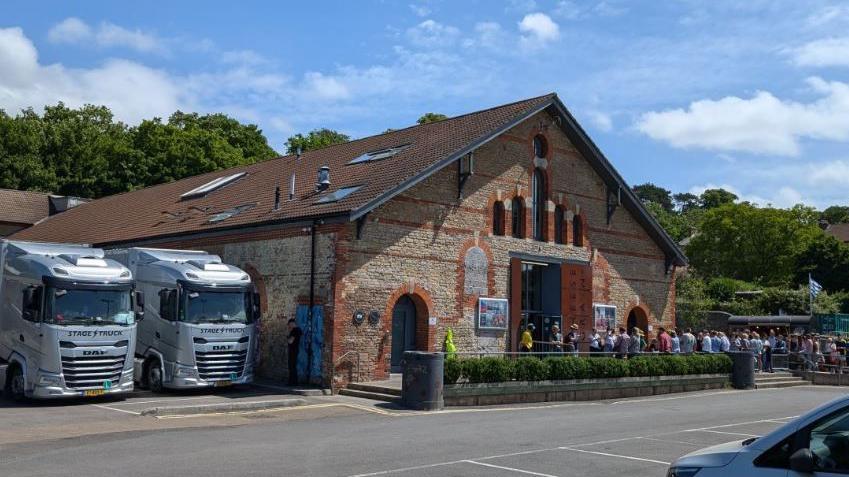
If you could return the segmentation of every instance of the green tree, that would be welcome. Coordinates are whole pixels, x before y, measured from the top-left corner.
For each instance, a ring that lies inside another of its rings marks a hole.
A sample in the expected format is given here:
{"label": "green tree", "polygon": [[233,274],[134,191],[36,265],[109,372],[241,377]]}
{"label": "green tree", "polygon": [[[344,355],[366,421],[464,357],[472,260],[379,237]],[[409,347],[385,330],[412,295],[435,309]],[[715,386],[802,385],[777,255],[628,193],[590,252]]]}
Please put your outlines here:
{"label": "green tree", "polygon": [[849,247],[834,237],[824,234],[818,234],[798,256],[796,269],[795,282],[801,285],[807,285],[809,274],[826,289],[830,291],[849,291]]}
{"label": "green tree", "polygon": [[639,185],[633,186],[632,189],[637,196],[644,202],[652,202],[657,204],[670,213],[673,209],[672,199],[670,191],[661,187],[655,185],[651,183],[645,183]]}
{"label": "green tree", "polygon": [[692,264],[703,277],[728,277],[764,285],[787,285],[793,280],[798,257],[821,231],[817,226],[809,221],[809,209],[777,209],[769,207],[759,208],[747,203],[739,204],[728,204],[706,211],[698,232],[685,248]]}
{"label": "green tree", "polygon": [[849,223],[849,206],[839,206],[835,205],[827,208],[822,212],[822,218],[830,224],[845,223]]}
{"label": "green tree", "polygon": [[310,131],[307,135],[299,134],[289,137],[286,143],[287,154],[295,154],[299,149],[303,152],[314,150],[337,144],[344,143],[350,141],[350,137],[346,135],[330,129],[323,128]]}
{"label": "green tree", "polygon": [[706,209],[711,209],[733,203],[739,198],[736,195],[723,189],[719,188],[720,189],[708,189],[703,192],[699,198],[701,206]]}
{"label": "green tree", "polygon": [[441,121],[447,119],[446,115],[438,113],[428,112],[423,115],[417,120],[417,124],[426,124],[434,122]]}
{"label": "green tree", "polygon": [[699,197],[691,193],[677,193],[672,196],[672,199],[678,211],[685,213],[691,210],[695,209],[699,207]]}

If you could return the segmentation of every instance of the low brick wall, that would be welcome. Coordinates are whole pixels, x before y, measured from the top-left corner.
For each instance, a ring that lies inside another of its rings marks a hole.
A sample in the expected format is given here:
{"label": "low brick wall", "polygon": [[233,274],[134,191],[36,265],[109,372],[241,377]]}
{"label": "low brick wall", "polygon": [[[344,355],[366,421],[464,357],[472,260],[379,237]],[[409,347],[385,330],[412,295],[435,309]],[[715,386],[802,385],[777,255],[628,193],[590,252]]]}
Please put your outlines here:
{"label": "low brick wall", "polygon": [[706,374],[702,375],[635,377],[555,381],[484,383],[477,384],[465,383],[444,386],[444,400],[446,406],[471,406],[520,403],[561,401],[578,401],[614,399],[725,388],[730,384],[730,375],[722,374]]}
{"label": "low brick wall", "polygon": [[812,384],[817,385],[844,386],[849,386],[849,374],[840,374],[824,372],[805,372],[803,373],[798,373],[805,379],[811,381]]}

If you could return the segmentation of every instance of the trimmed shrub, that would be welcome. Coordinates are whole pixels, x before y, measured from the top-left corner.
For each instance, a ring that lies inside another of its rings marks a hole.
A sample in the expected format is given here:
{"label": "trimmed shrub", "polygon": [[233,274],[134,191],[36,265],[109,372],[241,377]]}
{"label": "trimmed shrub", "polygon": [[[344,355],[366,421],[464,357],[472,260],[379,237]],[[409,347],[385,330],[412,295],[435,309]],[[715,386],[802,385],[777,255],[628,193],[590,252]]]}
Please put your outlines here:
{"label": "trimmed shrub", "polygon": [[605,357],[603,358],[594,358],[588,360],[589,373],[589,377],[596,378],[616,378],[629,376],[629,370],[628,361],[609,357]]}
{"label": "trimmed shrub", "polygon": [[548,370],[549,379],[554,380],[560,380],[583,379],[593,376],[592,370],[587,359],[583,358],[567,357],[551,357],[544,360]]}
{"label": "trimmed shrub", "polygon": [[541,381],[549,379],[549,369],[546,362],[533,357],[523,357],[516,360],[513,368],[515,381]]}
{"label": "trimmed shrub", "polygon": [[485,357],[478,359],[470,359],[464,360],[463,373],[471,383],[486,383],[510,381],[513,376],[513,363],[505,358],[491,357]]}
{"label": "trimmed shrub", "polygon": [[443,374],[444,384],[454,384],[458,381],[462,374],[463,370],[463,362],[455,358],[453,359],[446,359],[444,362],[444,367]]}

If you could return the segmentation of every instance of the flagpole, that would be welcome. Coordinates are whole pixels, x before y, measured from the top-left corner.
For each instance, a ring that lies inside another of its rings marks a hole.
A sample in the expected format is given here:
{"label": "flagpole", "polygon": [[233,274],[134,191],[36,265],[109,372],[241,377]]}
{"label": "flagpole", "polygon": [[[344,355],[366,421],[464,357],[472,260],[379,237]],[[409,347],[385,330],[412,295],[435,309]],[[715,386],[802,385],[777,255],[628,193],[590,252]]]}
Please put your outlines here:
{"label": "flagpole", "polygon": [[811,323],[813,319],[813,299],[812,282],[812,278],[810,272],[809,275],[809,306],[811,319]]}

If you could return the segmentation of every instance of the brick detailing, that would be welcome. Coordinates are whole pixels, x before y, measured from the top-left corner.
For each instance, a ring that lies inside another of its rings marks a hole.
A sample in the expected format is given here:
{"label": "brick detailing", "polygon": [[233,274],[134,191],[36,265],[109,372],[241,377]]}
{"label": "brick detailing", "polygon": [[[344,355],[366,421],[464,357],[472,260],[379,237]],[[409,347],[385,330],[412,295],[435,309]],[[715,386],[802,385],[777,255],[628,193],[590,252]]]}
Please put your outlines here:
{"label": "brick detailing", "polygon": [[566,263],[561,266],[561,311],[563,318],[563,328],[567,328],[573,324],[578,325],[581,334],[586,334],[592,326],[593,284],[592,268],[587,264]]}
{"label": "brick detailing", "polygon": [[421,351],[436,351],[435,340],[435,329],[428,324],[433,308],[433,300],[429,292],[417,284],[404,283],[390,295],[384,313],[383,328],[384,336],[388,336],[387,343],[383,350],[384,356],[378,355],[378,374],[385,374],[389,368],[390,357],[389,352],[392,348],[392,319],[393,309],[399,298],[406,295],[412,299],[416,309],[416,319],[415,332],[416,350]]}

